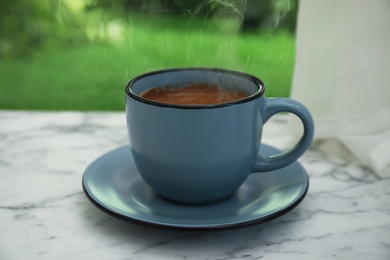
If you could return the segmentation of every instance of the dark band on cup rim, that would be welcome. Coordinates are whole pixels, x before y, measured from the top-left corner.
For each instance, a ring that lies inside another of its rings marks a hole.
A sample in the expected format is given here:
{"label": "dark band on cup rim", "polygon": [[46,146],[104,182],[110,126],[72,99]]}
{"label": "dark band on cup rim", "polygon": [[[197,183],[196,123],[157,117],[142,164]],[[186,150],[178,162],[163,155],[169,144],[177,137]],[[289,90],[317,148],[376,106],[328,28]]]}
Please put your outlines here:
{"label": "dark band on cup rim", "polygon": [[[245,73],[237,71],[225,69],[216,68],[198,67],[190,67],[186,68],[177,68],[158,70],[142,74],[130,80],[126,85],[125,90],[127,95],[132,98],[141,102],[152,105],[163,107],[168,107],[188,109],[196,109],[213,108],[224,107],[243,103],[251,101],[258,98],[264,94],[266,88],[264,83],[258,78],[252,75]],[[257,91],[243,98],[228,102],[223,103],[211,104],[199,104],[194,105],[190,104],[173,104],[160,102],[148,99],[141,96],[133,92],[131,86],[143,78],[154,75],[172,72],[179,72],[181,71],[195,71],[216,72],[235,75],[236,76],[247,79],[253,83],[258,87]]]}

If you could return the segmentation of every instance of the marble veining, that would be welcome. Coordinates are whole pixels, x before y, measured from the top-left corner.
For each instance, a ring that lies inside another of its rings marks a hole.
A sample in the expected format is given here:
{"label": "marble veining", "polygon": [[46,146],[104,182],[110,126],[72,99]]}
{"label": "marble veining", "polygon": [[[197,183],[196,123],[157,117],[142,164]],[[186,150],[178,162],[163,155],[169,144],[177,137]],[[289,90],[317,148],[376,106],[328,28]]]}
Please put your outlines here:
{"label": "marble veining", "polygon": [[[310,187],[306,198],[298,207],[281,217],[264,224],[239,229],[207,232],[164,229],[123,222],[104,213],[91,204],[82,191],[81,177],[88,164],[106,152],[128,143],[124,113],[81,112],[46,112],[0,111],[0,259],[194,259],[390,259],[390,178],[378,179],[375,174],[357,160],[345,147],[335,140],[317,140],[300,160],[310,175]],[[263,141],[280,149],[287,149],[296,141],[288,135],[286,128],[288,118],[284,115],[278,115],[267,122]]]}

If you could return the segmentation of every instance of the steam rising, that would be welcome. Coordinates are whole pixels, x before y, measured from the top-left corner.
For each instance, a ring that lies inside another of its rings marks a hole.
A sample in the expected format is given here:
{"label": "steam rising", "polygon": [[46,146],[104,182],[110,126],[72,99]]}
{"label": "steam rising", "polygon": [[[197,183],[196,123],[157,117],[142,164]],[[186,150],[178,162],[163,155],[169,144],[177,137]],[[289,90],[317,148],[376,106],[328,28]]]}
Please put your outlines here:
{"label": "steam rising", "polygon": [[[252,17],[263,16],[265,9],[261,3],[266,3],[273,6],[272,18],[268,22],[267,28],[277,28],[289,10],[293,8],[297,0],[207,0],[203,1],[171,0],[146,0],[137,2],[138,6],[124,10],[123,6],[119,6],[120,1],[109,1],[110,5],[117,6],[118,13],[123,14],[110,17],[101,17],[101,26],[97,31],[91,30],[91,37],[100,37],[118,47],[124,49],[123,57],[127,64],[124,68],[127,79],[145,72],[145,69],[138,69],[148,67],[147,71],[176,67],[219,67],[243,71],[255,74],[260,73],[258,67],[266,56],[271,44],[261,40],[262,34],[258,33],[260,39],[257,45],[242,46],[244,41],[240,40],[245,18],[249,12]],[[135,61],[132,58],[134,51],[144,59]],[[251,71],[251,67],[256,67],[257,71]],[[249,37],[257,37],[255,32]],[[242,50],[247,50],[243,58]],[[237,53],[240,48],[241,53]]]}

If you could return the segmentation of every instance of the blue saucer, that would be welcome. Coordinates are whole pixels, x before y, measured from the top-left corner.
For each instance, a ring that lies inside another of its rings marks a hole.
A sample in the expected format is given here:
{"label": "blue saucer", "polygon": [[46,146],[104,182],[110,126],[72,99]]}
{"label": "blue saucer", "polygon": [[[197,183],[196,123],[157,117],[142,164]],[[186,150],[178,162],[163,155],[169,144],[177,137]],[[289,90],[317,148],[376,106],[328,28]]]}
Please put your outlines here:
{"label": "blue saucer", "polygon": [[[142,180],[135,166],[129,146],[123,146],[107,153],[90,164],[85,171],[82,181],[84,192],[93,204],[105,212],[122,220],[172,228],[197,229],[210,229],[233,228],[262,223],[278,217],[295,208],[303,199],[308,191],[309,179],[306,171],[300,163],[296,162],[286,167],[276,171],[252,174],[233,196],[226,200],[217,204],[197,206],[191,206],[179,204],[165,200],[157,194]],[[279,154],[281,151],[262,143],[261,154]]]}

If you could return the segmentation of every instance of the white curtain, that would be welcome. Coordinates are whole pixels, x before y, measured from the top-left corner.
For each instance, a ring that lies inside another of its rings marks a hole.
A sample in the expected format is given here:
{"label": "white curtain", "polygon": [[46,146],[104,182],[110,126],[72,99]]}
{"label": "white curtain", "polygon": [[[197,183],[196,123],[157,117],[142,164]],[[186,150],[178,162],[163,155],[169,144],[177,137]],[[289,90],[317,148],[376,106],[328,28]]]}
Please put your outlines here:
{"label": "white curtain", "polygon": [[[350,150],[376,173],[380,176],[390,176],[390,0],[301,0],[298,20],[296,46],[296,62],[291,97],[304,103],[312,113],[315,121],[316,129],[315,138],[337,138],[347,146]],[[297,134],[296,129],[300,129],[298,120],[291,118],[290,123],[291,129]]]}

